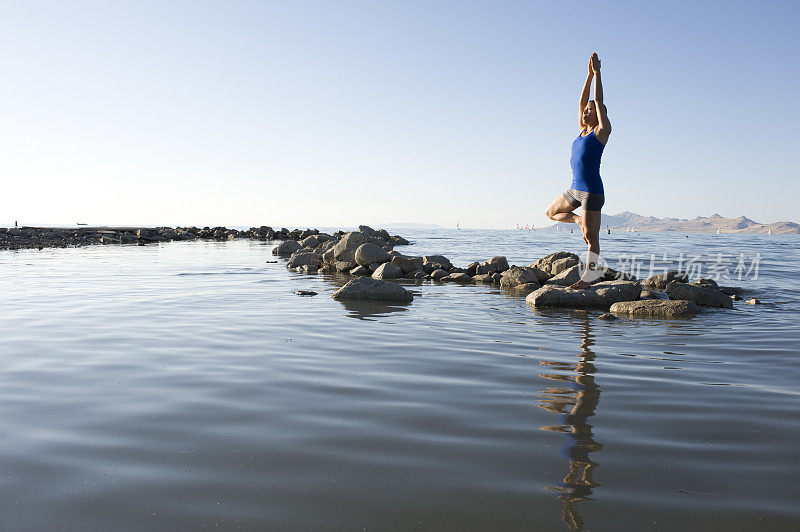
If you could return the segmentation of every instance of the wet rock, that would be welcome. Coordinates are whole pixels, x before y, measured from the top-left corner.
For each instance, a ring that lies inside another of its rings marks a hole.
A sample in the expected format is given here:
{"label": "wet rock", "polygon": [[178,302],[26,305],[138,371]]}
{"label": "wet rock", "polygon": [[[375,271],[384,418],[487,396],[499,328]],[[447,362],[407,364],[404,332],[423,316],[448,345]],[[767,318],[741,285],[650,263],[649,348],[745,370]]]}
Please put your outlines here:
{"label": "wet rock", "polygon": [[448,282],[453,282],[465,284],[469,284],[473,282],[472,277],[465,273],[451,273],[442,279],[443,281]]}
{"label": "wet rock", "polygon": [[533,268],[513,266],[501,274],[500,287],[506,289],[512,288],[519,285],[531,283],[538,283],[538,278],[536,272]]}
{"label": "wet rock", "polygon": [[466,273],[472,277],[478,274],[477,270],[481,263],[477,262],[472,262],[466,267],[466,271],[463,273]]}
{"label": "wet rock", "polygon": [[407,273],[404,277],[408,279],[423,279],[427,277],[427,274],[422,270],[418,270]]}
{"label": "wet rock", "polygon": [[361,266],[367,267],[374,263],[383,263],[390,260],[389,254],[381,247],[373,243],[364,243],[357,248],[354,256],[355,262]]}
{"label": "wet rock", "polygon": [[694,302],[686,300],[658,300],[653,299],[649,300],[627,301],[614,303],[610,308],[610,312],[617,314],[623,314],[632,317],[643,317],[666,318],[691,316],[698,313],[698,307]]}
{"label": "wet rock", "polygon": [[369,277],[360,277],[350,281],[341,288],[332,294],[332,298],[338,300],[351,299],[408,302],[413,301],[413,294],[403,287],[397,284],[376,279]]}
{"label": "wet rock", "polygon": [[540,284],[533,282],[521,284],[506,288],[503,290],[508,294],[521,297],[525,297],[529,294],[541,288]]}
{"label": "wet rock", "polygon": [[688,275],[684,272],[675,271],[670,271],[647,278],[642,283],[643,287],[648,289],[661,291],[665,290],[668,283],[674,281],[688,283]]}
{"label": "wet rock", "polygon": [[556,285],[546,285],[527,296],[526,302],[535,307],[593,308],[607,308],[618,301],[630,301],[638,299],[641,289],[639,282],[619,280],[613,281],[602,281],[582,290],[572,289]]}
{"label": "wet rock", "polygon": [[670,281],[666,287],[666,292],[670,299],[679,300],[688,300],[707,307],[724,308],[732,309],[733,305],[731,297],[715,289],[690,284],[678,281]]}
{"label": "wet rock", "polygon": [[276,246],[272,251],[272,255],[285,256],[289,256],[301,248],[301,246],[299,242],[292,240],[287,240]]}
{"label": "wet rock", "polygon": [[396,255],[391,258],[391,263],[402,270],[403,274],[418,270],[423,270],[423,258],[421,257],[414,256]]}
{"label": "wet rock", "polygon": [[745,301],[745,304],[752,305],[754,305],[761,304],[760,300],[759,300],[756,298],[750,298]]}
{"label": "wet rock", "polygon": [[322,264],[322,255],[314,252],[307,252],[303,253],[296,253],[292,255],[287,263],[287,268],[290,268],[306,266],[312,266],[317,270]]}
{"label": "wet rock", "polygon": [[430,273],[430,278],[433,280],[441,280],[449,275],[450,274],[446,271],[442,269],[437,269]]}
{"label": "wet rock", "polygon": [[398,267],[391,263],[387,262],[388,263],[381,264],[373,273],[371,278],[379,280],[388,279],[395,279],[400,278],[403,274],[402,270]]}
{"label": "wet rock", "polygon": [[602,314],[597,318],[603,320],[612,321],[618,319],[615,315],[609,312],[607,312]]}
{"label": "wet rock", "polygon": [[296,295],[305,296],[312,296],[317,295],[317,292],[309,290],[297,290],[294,292]]}

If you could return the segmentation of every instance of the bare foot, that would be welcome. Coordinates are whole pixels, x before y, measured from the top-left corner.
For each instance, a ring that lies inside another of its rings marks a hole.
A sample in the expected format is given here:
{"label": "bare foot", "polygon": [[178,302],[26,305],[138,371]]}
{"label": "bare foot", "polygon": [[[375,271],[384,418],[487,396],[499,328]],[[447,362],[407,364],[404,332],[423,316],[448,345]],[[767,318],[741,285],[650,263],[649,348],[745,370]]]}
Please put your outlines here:
{"label": "bare foot", "polygon": [[568,288],[573,289],[577,289],[579,290],[584,289],[590,286],[590,284],[582,280],[580,280],[568,287]]}

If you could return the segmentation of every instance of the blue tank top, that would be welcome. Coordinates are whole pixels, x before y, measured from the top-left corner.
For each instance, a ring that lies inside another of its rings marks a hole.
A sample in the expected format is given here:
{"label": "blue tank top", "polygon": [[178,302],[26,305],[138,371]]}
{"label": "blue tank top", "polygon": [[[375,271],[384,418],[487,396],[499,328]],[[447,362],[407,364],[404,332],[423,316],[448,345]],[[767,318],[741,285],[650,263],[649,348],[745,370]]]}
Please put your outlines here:
{"label": "blue tank top", "polygon": [[603,184],[599,173],[601,158],[604,146],[596,137],[593,130],[587,135],[582,137],[579,135],[572,144],[571,155],[571,166],[573,174],[573,179],[571,188],[595,194],[604,194]]}

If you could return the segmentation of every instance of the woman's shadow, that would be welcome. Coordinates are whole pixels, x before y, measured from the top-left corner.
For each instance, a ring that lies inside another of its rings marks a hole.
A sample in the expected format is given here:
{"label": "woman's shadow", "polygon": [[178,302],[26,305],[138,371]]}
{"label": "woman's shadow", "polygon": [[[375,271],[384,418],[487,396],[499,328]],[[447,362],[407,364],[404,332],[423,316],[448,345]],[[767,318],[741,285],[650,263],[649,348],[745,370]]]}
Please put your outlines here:
{"label": "woman's shadow", "polygon": [[600,400],[600,388],[595,381],[596,368],[593,362],[597,356],[591,349],[595,341],[590,329],[588,314],[581,322],[581,342],[577,362],[561,362],[539,361],[544,366],[559,373],[541,373],[540,377],[559,383],[541,391],[538,407],[557,414],[557,425],[541,426],[541,430],[561,432],[567,438],[561,448],[561,453],[568,462],[568,469],[560,484],[548,487],[549,490],[559,493],[558,497],[562,505],[562,521],[572,530],[582,530],[584,525],[583,519],[577,508],[577,502],[589,499],[593,489],[600,485],[592,479],[594,471],[598,464],[589,457],[590,453],[601,450],[604,446],[595,440],[588,419],[594,414]]}

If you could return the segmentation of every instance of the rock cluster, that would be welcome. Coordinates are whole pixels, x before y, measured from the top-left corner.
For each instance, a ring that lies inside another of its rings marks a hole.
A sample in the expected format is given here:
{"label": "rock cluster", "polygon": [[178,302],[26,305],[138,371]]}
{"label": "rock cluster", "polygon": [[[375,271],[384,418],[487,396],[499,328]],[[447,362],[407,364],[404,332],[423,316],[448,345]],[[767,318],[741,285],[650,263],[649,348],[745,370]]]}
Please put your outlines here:
{"label": "rock cluster", "polygon": [[98,244],[135,244],[142,245],[161,242],[203,239],[225,240],[240,239],[298,241],[319,233],[317,229],[293,230],[283,229],[276,231],[267,225],[242,231],[223,227],[175,227],[138,228],[134,227],[100,227],[54,228],[34,227],[0,228],[0,250],[33,249],[75,247]]}

